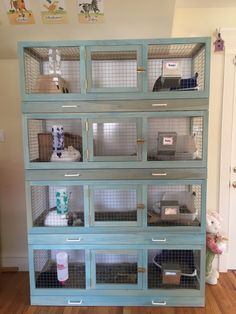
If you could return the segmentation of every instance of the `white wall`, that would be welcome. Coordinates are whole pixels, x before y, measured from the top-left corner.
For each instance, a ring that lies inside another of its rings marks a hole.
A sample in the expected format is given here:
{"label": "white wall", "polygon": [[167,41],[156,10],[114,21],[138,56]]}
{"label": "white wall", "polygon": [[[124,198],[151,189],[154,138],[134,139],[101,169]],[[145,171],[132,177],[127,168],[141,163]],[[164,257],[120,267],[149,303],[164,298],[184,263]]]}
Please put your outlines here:
{"label": "white wall", "polygon": [[[220,162],[220,148],[221,126],[222,102],[223,93],[224,65],[224,53],[214,53],[214,48],[212,44],[211,62],[210,85],[209,123],[209,127],[208,148],[209,152],[208,157],[208,183],[207,206],[207,210],[219,210],[219,184]],[[182,9],[180,8],[176,9],[173,27],[172,36],[175,37],[208,36],[212,36],[212,43],[216,40],[215,34],[216,28],[220,29],[222,27],[236,27],[236,8],[203,8],[205,9],[196,8]]]}
{"label": "white wall", "polygon": [[0,60],[0,113],[0,128],[4,130],[5,136],[5,142],[0,144],[0,233],[2,262],[2,266],[20,266],[22,270],[26,268],[27,260],[26,216],[24,187],[23,166],[22,135],[19,88],[19,81],[18,60]]}

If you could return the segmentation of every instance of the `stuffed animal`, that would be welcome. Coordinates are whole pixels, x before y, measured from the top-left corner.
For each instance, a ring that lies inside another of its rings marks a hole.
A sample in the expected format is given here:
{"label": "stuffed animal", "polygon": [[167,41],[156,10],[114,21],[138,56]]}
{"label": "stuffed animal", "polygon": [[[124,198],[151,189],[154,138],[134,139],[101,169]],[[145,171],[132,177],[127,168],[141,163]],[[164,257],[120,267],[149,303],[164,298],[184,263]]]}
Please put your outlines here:
{"label": "stuffed animal", "polygon": [[213,285],[217,285],[217,279],[219,278],[219,274],[217,270],[212,267],[212,264],[216,254],[219,255],[223,253],[225,251],[226,247],[226,240],[227,240],[221,233],[221,227],[220,218],[217,212],[209,212],[211,213],[207,213],[206,222],[206,232],[207,230],[206,239],[206,283]]}

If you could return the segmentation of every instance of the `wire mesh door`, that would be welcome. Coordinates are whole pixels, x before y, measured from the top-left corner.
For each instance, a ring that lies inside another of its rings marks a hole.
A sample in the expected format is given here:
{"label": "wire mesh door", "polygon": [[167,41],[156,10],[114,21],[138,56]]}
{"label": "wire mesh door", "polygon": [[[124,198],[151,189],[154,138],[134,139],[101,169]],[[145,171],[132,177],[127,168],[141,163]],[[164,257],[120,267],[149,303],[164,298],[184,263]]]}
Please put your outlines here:
{"label": "wire mesh door", "polygon": [[80,47],[32,47],[24,48],[24,64],[25,86],[25,90],[26,94],[49,94],[72,93],[80,93]]}
{"label": "wire mesh door", "polygon": [[63,289],[86,289],[85,256],[85,250],[71,249],[58,249],[34,249],[33,252],[34,277],[35,285],[35,289],[54,289],[58,288]]}
{"label": "wire mesh door", "polygon": [[96,278],[96,282],[93,288],[108,289],[127,289],[125,288],[134,289],[141,288],[142,284],[142,276],[143,269],[141,266],[141,261],[142,255],[140,250],[101,250],[92,251],[92,263],[94,266],[93,270],[94,272],[94,278]]}
{"label": "wire mesh door", "polygon": [[186,43],[184,44],[174,44],[152,45],[148,45],[148,90],[154,92],[161,92],[166,91],[170,92],[187,91],[204,91],[205,87],[205,61],[206,57],[205,52],[206,48],[204,43]]}
{"label": "wire mesh door", "polygon": [[87,47],[87,69],[88,87],[88,91],[104,92],[111,91],[118,91],[116,92],[128,91],[128,92],[141,90],[141,76],[142,70],[141,61],[142,63],[141,54],[141,46],[131,45],[129,46],[111,46]]}
{"label": "wire mesh door", "polygon": [[200,269],[201,251],[197,249],[161,249],[157,250],[151,249],[148,252],[147,260],[148,266],[147,265],[148,273],[148,289],[195,289],[200,290],[200,275],[201,271]]}
{"label": "wire mesh door", "polygon": [[89,155],[90,161],[132,161],[141,160],[142,156],[142,145],[144,141],[141,136],[141,126],[142,124],[141,119],[137,118],[122,118],[112,119],[108,118],[108,119],[101,120],[103,119],[90,121],[89,133],[90,141],[90,153]]}
{"label": "wire mesh door", "polygon": [[80,185],[60,185],[34,185],[30,187],[31,197],[31,207],[32,227],[59,227],[63,228],[70,227],[84,227],[84,186]]}
{"label": "wire mesh door", "polygon": [[152,161],[184,160],[194,161],[195,160],[203,160],[203,145],[204,117],[200,116],[178,116],[174,117],[162,116],[164,117],[150,118],[148,120],[148,137],[147,160]]}
{"label": "wire mesh door", "polygon": [[161,185],[148,185],[147,190],[147,223],[149,227],[159,226],[166,227],[185,226],[192,227],[196,226],[201,227],[202,194],[202,185],[194,182],[189,184],[181,184],[181,182],[176,184]]}
{"label": "wire mesh door", "polygon": [[90,209],[91,221],[92,225],[101,226],[141,226],[141,220],[142,212],[144,208],[144,204],[142,202],[142,193],[140,187],[136,186],[116,185],[111,185],[109,186],[97,186],[91,187],[90,194]]}
{"label": "wire mesh door", "polygon": [[40,162],[81,162],[83,159],[82,128],[82,123],[81,119],[65,119],[33,118],[27,120],[28,143],[29,157],[29,163]]}

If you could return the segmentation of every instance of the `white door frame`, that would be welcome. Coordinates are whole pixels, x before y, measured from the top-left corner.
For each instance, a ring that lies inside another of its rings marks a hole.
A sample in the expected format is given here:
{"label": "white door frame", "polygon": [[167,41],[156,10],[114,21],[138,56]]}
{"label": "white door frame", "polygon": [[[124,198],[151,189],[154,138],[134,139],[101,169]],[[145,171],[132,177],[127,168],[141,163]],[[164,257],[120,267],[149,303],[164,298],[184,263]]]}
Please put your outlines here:
{"label": "white door frame", "polygon": [[[225,41],[225,56],[224,71],[223,94],[222,114],[221,137],[221,147],[220,170],[220,179],[219,202],[219,213],[222,218],[223,216],[222,225],[222,229],[223,233],[227,236],[229,235],[229,226],[230,204],[230,186],[231,164],[232,141],[231,140],[232,136],[232,132],[233,122],[232,124],[234,98],[235,88],[235,69],[234,60],[236,53],[236,28],[226,28],[221,30],[222,37]],[[225,252],[219,259],[219,271],[223,271],[223,272],[228,270],[228,252]]]}

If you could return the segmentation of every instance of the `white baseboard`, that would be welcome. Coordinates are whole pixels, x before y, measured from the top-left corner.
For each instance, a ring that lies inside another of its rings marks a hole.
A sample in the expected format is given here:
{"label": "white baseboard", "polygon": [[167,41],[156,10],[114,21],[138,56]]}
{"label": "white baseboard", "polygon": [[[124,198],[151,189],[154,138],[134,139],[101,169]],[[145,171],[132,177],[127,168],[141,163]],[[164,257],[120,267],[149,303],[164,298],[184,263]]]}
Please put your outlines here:
{"label": "white baseboard", "polygon": [[28,271],[28,258],[26,257],[1,257],[1,266],[4,267],[18,267],[19,269],[19,271]]}

